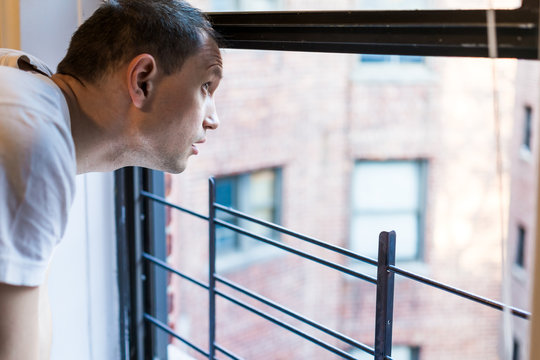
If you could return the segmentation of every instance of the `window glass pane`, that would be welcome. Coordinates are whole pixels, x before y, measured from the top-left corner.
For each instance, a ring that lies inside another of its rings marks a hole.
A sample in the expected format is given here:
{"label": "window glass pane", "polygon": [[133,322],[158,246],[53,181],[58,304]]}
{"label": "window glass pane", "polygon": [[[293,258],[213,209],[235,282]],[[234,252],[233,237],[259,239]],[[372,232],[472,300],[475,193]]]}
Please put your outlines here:
{"label": "window glass pane", "polygon": [[[250,174],[250,187],[249,191],[250,207],[253,209],[260,209],[264,212],[264,208],[271,208],[274,201],[274,192],[275,176],[273,170],[268,170],[264,171],[260,171]],[[271,216],[265,219],[272,220]]]}
{"label": "window glass pane", "polygon": [[524,113],[523,140],[523,148],[526,150],[530,151],[531,149],[531,145],[532,117],[532,109],[530,106],[526,106],[524,110],[525,115]]}
{"label": "window glass pane", "polygon": [[[396,345],[392,347],[392,359],[399,360],[419,360],[416,356],[419,349],[401,345]],[[374,360],[374,356],[360,350],[358,350],[351,353],[353,355],[359,360]]]}
{"label": "window glass pane", "polygon": [[425,62],[425,58],[421,56],[399,56],[399,62],[402,63],[411,63],[420,64]]}
{"label": "window glass pane", "polygon": [[278,10],[282,11],[291,10],[415,10],[438,9],[486,9],[492,6],[499,9],[511,9],[521,7],[521,0],[192,0],[191,3],[205,11],[261,11]]}
{"label": "window glass pane", "polygon": [[[227,207],[236,207],[236,183],[234,178],[222,178],[220,179],[216,179],[216,202]],[[216,248],[218,253],[222,253],[234,250],[237,246],[237,234],[232,230],[222,226],[218,226],[216,230]],[[218,218],[231,224],[236,225],[237,222],[234,216],[233,216],[228,213],[218,210],[216,214]]]}
{"label": "window glass pane", "polygon": [[526,232],[523,226],[518,226],[517,232],[518,232],[516,248],[516,255],[515,262],[518,266],[523,267],[524,267],[525,263],[524,261],[525,257],[524,250],[525,252],[525,240]]}
{"label": "window glass pane", "polygon": [[234,207],[235,205],[234,196],[235,198],[235,193],[234,188],[235,182],[233,178],[227,178],[223,179],[216,179],[216,202],[225,206],[230,207]]}
{"label": "window glass pane", "polygon": [[362,54],[364,55],[360,55],[360,58],[361,62],[366,63],[376,63],[391,62],[392,58],[392,56],[388,55],[366,54]]}
{"label": "window glass pane", "polygon": [[418,164],[414,162],[395,162],[383,161],[381,162],[360,162],[355,166],[354,187],[354,205],[356,210],[363,211],[370,210],[374,211],[379,210],[386,210],[390,209],[394,210],[403,209],[415,210],[418,206],[419,196],[419,181]]}
{"label": "window glass pane", "polygon": [[396,249],[396,260],[412,260],[416,259],[418,248],[418,221],[415,213],[409,214],[383,215],[371,215],[369,214],[357,216],[353,219],[353,224],[352,233],[354,237],[351,244],[352,250],[359,253],[370,257],[377,258],[379,233],[382,231],[388,231],[395,230],[397,234]]}

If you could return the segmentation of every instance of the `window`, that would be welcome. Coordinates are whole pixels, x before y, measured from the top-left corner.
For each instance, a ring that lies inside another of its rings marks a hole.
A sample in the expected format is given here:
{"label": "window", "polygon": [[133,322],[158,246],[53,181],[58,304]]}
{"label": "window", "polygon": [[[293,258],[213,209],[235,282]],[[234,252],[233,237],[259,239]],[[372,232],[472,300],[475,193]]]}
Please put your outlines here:
{"label": "window", "polygon": [[526,106],[525,109],[524,120],[523,129],[523,133],[522,148],[530,152],[531,150],[532,125],[532,109],[530,106]]}
{"label": "window", "polygon": [[525,251],[525,241],[526,231],[524,227],[520,225],[519,225],[517,230],[518,230],[517,242],[516,255],[515,262],[517,266],[524,267],[525,265],[524,253]]}
{"label": "window", "polygon": [[512,359],[513,360],[520,360],[520,343],[518,339],[514,338],[513,344]]}
{"label": "window", "polygon": [[[392,349],[392,353],[391,358],[397,360],[418,360],[420,351],[419,347],[414,347],[402,345],[395,345]],[[372,360],[374,355],[370,355],[365,352],[361,351],[355,351],[351,353],[359,360]]]}
{"label": "window", "polygon": [[[430,175],[430,182],[437,184],[434,180],[439,176],[446,178],[448,174],[453,174],[457,173],[462,174],[465,179],[464,186],[468,182],[471,171],[461,172],[451,169],[452,171],[440,173],[434,165],[439,165],[438,159],[430,152],[419,146],[410,146],[422,143],[423,139],[433,139],[433,137],[423,136],[414,137],[409,135],[402,129],[416,129],[421,130],[420,135],[431,135],[423,130],[429,130],[432,124],[442,123],[454,125],[457,121],[444,121],[445,119],[454,120],[458,120],[463,119],[467,131],[458,131],[452,132],[460,141],[456,144],[461,148],[466,151],[464,158],[471,159],[469,149],[464,147],[463,144],[468,144],[468,139],[477,139],[479,132],[470,128],[469,124],[475,124],[485,128],[484,124],[472,121],[471,119],[484,117],[482,112],[475,113],[465,117],[458,112],[456,117],[442,117],[440,122],[438,121],[433,122],[434,115],[445,115],[454,110],[453,106],[444,107],[439,112],[437,107],[431,106],[427,107],[428,111],[422,111],[419,119],[423,120],[416,123],[413,121],[411,126],[407,123],[401,125],[399,121],[394,121],[399,118],[395,115],[403,115],[404,119],[414,119],[414,114],[410,113],[420,101],[415,100],[423,99],[422,94],[436,93],[439,88],[428,88],[426,92],[415,93],[407,91],[408,89],[399,88],[395,91],[396,97],[404,98],[407,94],[412,93],[413,100],[408,102],[409,106],[405,109],[389,113],[385,116],[381,116],[380,111],[389,106],[380,106],[394,103],[394,99],[390,99],[387,103],[375,103],[372,99],[364,94],[374,92],[373,88],[369,86],[359,89],[353,88],[359,84],[350,83],[345,86],[316,86],[317,82],[309,81],[305,81],[323,77],[327,77],[333,80],[342,77],[337,73],[337,69],[343,69],[342,78],[348,81],[351,70],[351,65],[359,65],[358,55],[352,55],[347,61],[346,66],[336,66],[335,57],[324,54],[325,60],[329,62],[329,66],[325,67],[321,67],[317,62],[309,60],[308,54],[294,54],[301,56],[297,66],[290,66],[297,64],[293,62],[288,62],[286,56],[292,53],[284,53],[271,59],[272,68],[263,68],[265,71],[258,71],[250,72],[249,70],[254,68],[250,64],[256,64],[261,65],[267,57],[270,52],[266,51],[261,53],[256,54],[257,57],[255,61],[251,60],[256,56],[249,58],[245,61],[230,62],[231,65],[243,71],[242,77],[238,76],[229,78],[238,79],[245,79],[254,86],[246,88],[244,94],[254,95],[254,88],[264,88],[267,96],[252,96],[253,102],[259,106],[255,107],[258,111],[249,112],[245,111],[247,107],[243,104],[229,107],[231,109],[231,113],[240,115],[246,112],[249,118],[253,118],[255,114],[264,113],[269,121],[261,121],[261,123],[274,125],[281,119],[283,124],[294,123],[300,124],[301,128],[295,127],[288,131],[297,138],[306,139],[312,142],[315,137],[310,135],[315,135],[322,134],[324,139],[328,143],[334,143],[340,146],[343,144],[343,149],[358,149],[358,153],[353,153],[346,151],[325,152],[321,151],[321,156],[312,156],[317,161],[324,162],[324,164],[338,165],[347,177],[346,181],[340,180],[340,186],[343,186],[351,180],[350,171],[354,164],[350,160],[351,156],[362,157],[368,157],[372,159],[388,159],[397,157],[411,159],[422,156],[433,158],[433,167],[430,162],[430,172],[433,176]],[[256,277],[246,278],[252,274],[243,273],[234,273],[235,279],[244,284],[251,289],[271,298],[278,299],[280,303],[285,303],[295,309],[299,309],[300,312],[322,323],[336,323],[349,334],[353,335],[362,334],[358,337],[358,341],[367,342],[373,341],[373,337],[370,330],[372,326],[371,321],[368,327],[364,327],[367,322],[362,320],[365,317],[356,317],[364,314],[357,313],[356,310],[368,307],[363,299],[369,299],[369,304],[373,304],[371,293],[364,292],[362,288],[353,284],[355,286],[341,286],[343,282],[340,274],[331,274],[336,276],[337,281],[330,282],[337,285],[336,287],[328,287],[323,281],[318,271],[312,271],[310,266],[304,266],[305,272],[290,271],[289,267],[281,266],[280,261],[272,261],[262,265],[269,265],[279,269],[279,270],[298,277],[292,279],[296,280],[289,282],[293,285],[289,288],[285,287],[286,293],[291,295],[286,300],[293,299],[290,301],[280,301],[286,298],[280,294],[277,283],[285,283],[284,276],[268,276],[273,274],[268,271],[266,266],[258,266],[252,273],[261,274],[260,278]],[[359,162],[358,171],[365,170],[375,179],[370,182],[377,184],[381,183],[376,176],[378,172],[368,171],[367,164],[379,171],[376,165],[380,165],[383,168],[390,168],[392,176],[382,176],[383,180],[390,180],[399,179],[398,185],[392,183],[391,189],[397,187],[398,189],[392,189],[385,194],[383,191],[380,197],[381,190],[377,195],[380,199],[376,204],[381,203],[385,205],[381,211],[382,213],[379,217],[388,218],[392,216],[397,217],[398,209],[403,212],[402,218],[406,219],[400,223],[406,223],[408,226],[397,228],[400,222],[393,218],[390,222],[393,228],[398,231],[398,257],[405,258],[421,258],[423,240],[424,224],[424,205],[427,162],[421,161],[386,161],[372,161],[369,165],[367,161]],[[349,202],[352,197],[348,196],[351,191],[336,191],[335,187],[327,187],[323,186],[323,178],[340,177],[331,168],[330,171],[314,171],[311,173],[317,176],[311,179],[303,175],[310,175],[310,172],[302,171],[295,172],[291,171],[292,157],[282,156],[278,158],[268,158],[269,150],[273,152],[278,150],[275,146],[271,147],[264,147],[259,155],[249,149],[246,149],[245,142],[241,143],[242,149],[242,153],[249,155],[252,159],[242,163],[243,168],[236,166],[234,168],[236,172],[249,170],[254,168],[263,161],[266,163],[287,163],[287,174],[294,175],[302,181],[302,187],[317,195],[316,200],[324,200],[310,206],[313,208],[317,207],[323,208],[325,212],[324,216],[313,216],[309,214],[298,212],[290,212],[288,207],[284,209],[286,214],[292,213],[295,218],[308,219],[312,219],[326,227],[329,231],[321,232],[321,240],[334,241],[342,245],[343,239],[347,238],[352,229],[352,224],[348,226],[342,226],[352,222],[352,220],[359,222],[364,218],[375,215],[373,209],[369,209],[370,202],[367,200],[371,200],[377,196],[367,197],[365,201],[360,200],[353,203],[355,206],[351,207]],[[247,21],[247,17],[254,16],[249,14],[241,14],[231,15],[227,14],[223,17],[222,28],[226,30],[228,25],[224,23],[228,21],[234,23],[230,27],[241,29],[233,34],[239,40],[233,44],[235,48],[256,48],[260,47],[266,50],[276,50],[276,48],[284,50],[299,50],[300,46],[294,48],[294,39],[303,46],[303,44],[316,45],[309,49],[318,49],[322,51],[326,48],[318,47],[325,41],[335,41],[329,45],[344,45],[337,43],[346,40],[346,36],[335,35],[324,41],[324,37],[328,35],[327,27],[321,25],[318,37],[312,37],[312,34],[318,35],[313,30],[312,18],[307,15],[299,16],[298,20],[303,22],[303,24],[293,24],[292,29],[297,29],[296,33],[302,35],[293,39],[292,37],[288,38],[273,40],[268,40],[272,35],[281,34],[281,30],[271,29],[269,30],[267,26],[263,26],[256,30],[253,25]],[[232,349],[233,352],[240,351],[243,358],[257,358],[257,354],[261,355],[261,348],[269,349],[268,346],[272,346],[277,350],[262,351],[273,356],[283,358],[326,358],[329,356],[314,356],[310,354],[305,356],[302,350],[305,346],[297,341],[297,339],[291,336],[291,341],[276,342],[277,336],[272,336],[271,332],[260,332],[261,336],[255,336],[258,330],[254,330],[244,326],[237,326],[244,317],[242,315],[238,316],[236,311],[218,311],[219,314],[213,314],[219,316],[221,324],[234,324],[239,329],[238,332],[230,333],[230,337],[231,341],[221,341],[227,339],[223,327],[221,327],[217,330],[220,343],[227,345],[227,349]],[[205,344],[207,338],[211,340],[214,339],[214,333],[210,334],[204,334],[204,329],[207,325],[206,318],[208,312],[204,305],[208,295],[207,293],[202,293],[203,299],[202,301],[198,298],[189,301],[185,300],[195,292],[186,286],[193,286],[191,282],[185,285],[187,289],[179,292],[182,295],[170,300],[173,309],[182,308],[169,317],[171,327],[180,331],[183,329],[183,324],[187,323],[191,323],[191,329],[179,335],[195,339],[198,344]],[[415,338],[422,340],[422,349],[429,347],[438,349],[443,353],[447,347],[448,334],[448,330],[452,328],[460,328],[458,327],[448,327],[446,322],[437,320],[442,326],[442,330],[447,336],[425,336],[425,334],[416,334],[417,329],[425,324],[425,321],[421,318],[423,309],[427,308],[424,304],[428,305],[433,304],[438,308],[443,309],[449,309],[441,303],[446,299],[423,303],[418,302],[424,299],[423,293],[419,296],[413,293],[411,296],[405,296],[405,303],[401,300],[394,302],[402,308],[407,309],[404,320],[409,326],[402,332],[406,333],[407,337],[399,336],[394,336],[394,340],[398,343],[406,343],[407,339]],[[269,105],[268,108],[275,110],[280,110],[283,108],[287,108],[294,96],[289,96],[292,94],[299,94],[303,96],[308,91],[302,91],[304,86],[314,90],[316,101],[305,101],[311,105],[310,109],[314,109],[314,105],[324,104],[320,107],[315,106],[318,113],[322,114],[328,125],[320,131],[301,131],[299,137],[299,132],[293,132],[294,129],[301,130],[313,130],[315,121],[314,116],[306,116],[303,111],[298,111],[299,106],[294,108],[296,116],[275,116],[280,114],[276,114],[277,111],[267,111],[261,110],[261,104],[265,105],[268,99],[276,99],[276,105]],[[190,241],[189,248],[185,247],[181,248],[177,253],[191,260],[181,262],[177,261],[171,257],[170,263],[176,267],[182,267],[182,270],[189,270],[188,273],[198,275],[202,274],[206,276],[206,272],[213,273],[208,271],[208,265],[203,261],[196,257],[195,254],[204,254],[207,245],[204,241],[200,241],[207,232],[207,228],[200,232],[201,236],[196,236],[184,235],[185,242]],[[362,135],[362,141],[369,140],[369,144],[365,146],[359,146],[355,143],[347,144],[347,139],[354,127],[342,126],[338,121],[347,117],[353,124],[358,119],[359,112],[351,111],[347,108],[344,112],[339,111],[336,116],[332,116],[328,108],[337,104],[347,104],[349,100],[345,101],[334,101],[327,95],[331,92],[335,92],[341,97],[346,96],[346,99],[351,99],[351,104],[360,103],[359,107],[365,115],[363,126],[358,129],[358,133]],[[403,53],[416,53],[427,56],[435,54],[442,55],[446,54],[459,55],[475,55],[469,50],[470,44],[476,44],[476,42],[469,42],[465,44],[467,46],[456,47],[457,50],[453,51],[447,50],[441,45],[441,49],[434,49],[438,52],[426,51],[424,47],[418,46],[417,37],[428,35],[424,33],[419,35],[402,36],[401,38],[406,40],[412,46],[406,49],[402,48]],[[384,153],[378,148],[387,148],[389,144],[392,145],[392,140],[377,134],[374,130],[374,132],[365,131],[372,127],[379,127],[377,126],[386,127],[398,135],[400,139],[405,139],[410,140],[404,144],[403,151],[394,151]],[[242,191],[239,191],[241,181],[235,176],[229,176],[230,182],[224,187],[230,190],[225,192],[226,196],[222,196],[231,204],[236,201],[238,207],[240,207],[244,201],[240,200]],[[469,334],[463,335],[464,327],[456,331],[460,339],[467,339],[466,341],[473,338],[478,339],[471,343],[478,344],[480,349],[493,351],[494,354],[498,351],[495,346],[489,346],[493,344],[490,338],[488,346],[480,342],[486,340],[488,334],[479,338],[474,336],[478,335],[473,331]],[[141,283],[144,288],[144,292],[139,292],[133,291],[136,295],[141,294],[147,299],[151,300],[155,298],[154,293],[157,292],[150,282],[151,276],[146,277],[144,282],[140,281],[144,277],[138,276],[136,279],[136,285]],[[462,196],[467,203],[470,199],[466,195],[477,193],[478,187],[473,187],[471,192],[462,195],[464,187],[461,182],[454,186],[454,192],[449,194],[448,198],[458,197]],[[454,257],[446,256],[447,252],[443,251],[441,256],[433,256],[433,259],[443,261],[438,261],[436,265],[441,268],[446,267],[449,272],[460,272],[456,269],[452,266],[447,266],[450,262],[442,262],[448,258],[454,262]],[[418,350],[411,349],[407,350],[403,350],[405,355],[400,356],[399,346],[393,346],[393,358],[400,359],[405,359],[418,357]],[[208,172],[212,174],[222,172],[224,168],[222,165],[224,159],[231,159],[231,156],[223,155],[224,149],[233,148],[231,142],[225,142],[223,146],[215,146],[220,152],[220,156],[219,160],[221,161],[218,171]],[[264,130],[264,136],[268,138],[278,138],[280,142],[285,143],[277,134],[277,132],[269,131],[274,129],[266,126],[257,128]],[[196,314],[189,318],[190,322],[183,320],[176,321],[179,317],[175,314],[185,314],[188,312],[200,311],[204,313],[202,318],[200,314]],[[467,268],[464,276],[453,276],[452,279],[460,279],[464,278],[466,283],[470,285],[472,276],[476,276],[476,272],[472,272]],[[290,348],[302,351],[297,354],[299,355],[279,356],[275,352]],[[452,245],[453,236],[446,236],[447,231],[441,231],[442,234],[435,239],[436,242],[445,241]],[[305,68],[314,71],[316,76],[301,78],[295,75]],[[185,190],[190,195],[182,198],[183,203],[194,198],[206,200],[204,196],[192,196],[194,191],[191,187]],[[476,83],[471,77],[467,76],[469,73],[463,71],[463,66],[455,66],[458,73],[465,78],[466,82]],[[230,133],[241,134],[246,138],[253,139],[249,129],[244,126],[239,130]],[[263,15],[272,28],[275,23],[275,19],[279,17],[273,13],[268,13]],[[446,319],[451,313],[451,321],[457,320],[455,315],[459,311],[439,311],[440,315]],[[402,294],[401,290],[410,291],[407,282],[396,283],[397,294]],[[437,201],[441,198],[434,192],[442,188],[442,186],[434,186],[430,188],[430,198]],[[360,50],[355,51],[353,47],[333,47],[333,49],[341,52],[362,53]],[[346,201],[344,204],[339,204],[336,206],[327,207],[328,201],[335,198]],[[284,81],[288,92],[281,92],[275,91],[277,87],[276,84],[280,81]],[[262,82],[256,81],[252,73],[261,73],[267,77],[267,82]],[[282,76],[278,76],[274,69],[286,69],[291,71],[294,76],[290,76],[286,73]],[[333,129],[338,129],[339,133],[345,135],[344,140],[333,138]],[[490,326],[482,325],[483,328],[496,328],[499,323],[499,316],[495,316],[496,324],[489,322]],[[444,153],[453,165],[455,157],[454,154],[450,154],[445,147]],[[304,291],[299,287],[304,284],[317,289],[317,292],[307,288],[311,291]],[[470,14],[457,14],[456,19],[463,20],[467,19]],[[287,195],[296,193],[289,187],[291,182],[287,178]],[[242,241],[238,241],[233,236],[230,241],[235,246],[241,246]],[[138,345],[145,345],[151,341],[136,341],[136,340],[129,344]],[[299,158],[303,163],[309,157],[297,155],[293,150],[294,158]],[[417,191],[413,199],[409,197],[402,199],[403,192],[410,194]],[[458,94],[466,94],[462,87],[458,86],[454,86]],[[489,154],[493,156],[492,142],[487,140]],[[209,322],[211,325],[207,326],[216,330],[214,326],[216,323],[214,315]],[[444,223],[448,222],[448,216],[443,213],[439,219]],[[312,233],[312,226],[302,226],[302,229],[306,229],[305,233]],[[363,235],[358,230],[354,239],[364,239]],[[490,231],[492,226],[483,219],[485,218],[479,217],[483,224],[489,224],[486,226]],[[477,276],[481,284],[485,284],[486,277],[482,276]],[[180,227],[182,231],[191,230],[192,225]],[[136,316],[134,321],[129,324],[138,324],[142,322]],[[373,239],[373,243],[377,243],[378,232],[378,228]],[[340,217],[339,223],[334,222],[336,212]],[[441,95],[443,99],[447,99],[448,95],[444,90]],[[362,183],[366,177],[361,177],[354,183]],[[134,220],[135,225],[139,223],[139,216],[134,216]],[[390,48],[389,52],[400,54],[393,50],[400,50],[396,45],[396,49]],[[183,345],[177,341],[173,346],[178,346],[183,349]],[[218,279],[218,285],[220,289],[225,285]],[[308,150],[315,149],[319,150],[321,147],[312,147],[307,146]],[[349,209],[352,208],[356,211],[353,218]],[[457,76],[447,76],[443,79],[452,79],[457,78]],[[432,213],[425,217],[433,222]],[[219,16],[212,15],[217,22],[219,27]],[[485,93],[480,90],[479,95],[486,99]],[[433,323],[433,314],[428,314],[429,320]],[[398,24],[391,24],[392,28],[400,27],[402,25]],[[369,148],[368,146],[376,148],[374,150],[366,152],[365,150]],[[338,162],[337,158],[334,154],[338,154],[343,159]],[[468,355],[457,355],[458,358],[468,358]],[[365,252],[361,248],[364,244],[353,245]],[[398,313],[395,323],[401,323]],[[339,23],[336,28],[344,27],[347,25]],[[492,331],[494,337],[499,337],[498,332]],[[489,354],[485,358],[494,358],[497,356]],[[230,316],[233,321],[226,321],[226,316]],[[268,280],[274,281],[274,284],[268,286]],[[482,201],[481,204],[485,204],[485,197],[480,197]],[[192,251],[195,246],[199,247],[202,251],[198,250]],[[335,230],[339,228],[340,233],[337,237]],[[398,204],[391,203],[388,199],[395,200]],[[132,263],[137,264],[142,263],[137,259]],[[475,153],[475,163],[480,163],[477,160],[477,153]],[[253,40],[252,35],[257,36],[259,40]],[[292,228],[299,228],[297,224],[292,224]],[[139,311],[140,307],[133,307],[134,311]],[[419,50],[410,51],[411,47],[415,47]],[[499,210],[483,206],[482,208],[488,208],[488,210]],[[228,94],[236,94],[236,91],[229,91]],[[348,190],[355,189],[355,187],[347,186]],[[408,232],[409,241],[404,241]],[[232,55],[237,55],[237,51],[231,51]],[[482,251],[485,247],[475,246]],[[476,103],[472,101],[474,108],[478,107]],[[252,257],[242,253],[244,258]],[[334,312],[330,309],[337,309],[340,313]],[[348,344],[339,348],[347,349]],[[345,318],[339,318],[343,314],[348,316]],[[470,314],[466,314],[466,318],[470,320]],[[431,205],[430,208],[436,209],[436,205]],[[337,299],[342,302],[334,302],[333,298]],[[239,88],[239,84],[235,82],[234,86]],[[432,344],[440,339],[441,343]],[[309,123],[302,121],[305,119],[309,119]],[[289,207],[289,198],[285,204]],[[477,316],[474,310],[472,310],[473,316]],[[432,58],[427,61],[432,65]],[[148,323],[152,318],[146,317]],[[461,104],[461,101],[456,101],[455,104]],[[492,139],[492,134],[489,133],[489,139]],[[193,267],[189,263],[190,261],[195,264]],[[481,64],[482,68],[486,68],[485,64]],[[291,149],[287,149],[287,153],[291,153]],[[223,212],[218,216],[226,216]],[[244,343],[236,343],[237,339]],[[371,106],[375,111],[368,110]],[[305,4],[305,2],[299,0],[299,3]],[[473,28],[475,29],[479,28],[477,24]],[[485,36],[485,31],[482,31],[482,36]],[[489,235],[482,238],[492,238]],[[397,168],[400,164],[404,168]],[[431,229],[431,222],[427,227]],[[267,343],[268,338],[273,341]],[[330,15],[323,14],[324,18]],[[148,310],[144,309],[145,313],[153,309]],[[321,71],[321,69],[326,69],[329,71]],[[385,86],[382,90],[390,88]],[[241,96],[234,96],[238,98],[244,98]],[[457,111],[463,107],[458,106]],[[467,96],[462,97],[467,101]],[[472,240],[477,240],[475,235]],[[427,16],[427,14],[421,14],[421,16]],[[309,34],[309,37],[301,34]],[[295,119],[303,119],[300,122]],[[239,126],[244,125],[240,121]],[[471,137],[465,139],[465,135]],[[195,208],[203,208],[196,205]],[[289,219],[285,222],[289,225]],[[249,279],[245,283],[243,279]],[[433,333],[433,329],[428,329],[432,333]],[[233,344],[230,348],[227,344]],[[402,192],[400,187],[405,188]],[[282,244],[287,245],[285,240]],[[434,141],[440,140],[436,137]],[[184,279],[180,278],[177,280],[181,281]],[[200,326],[202,330],[195,327]],[[364,51],[369,52],[370,48]],[[221,275],[218,269],[217,274]],[[152,358],[150,355],[145,358]],[[429,20],[425,22],[429,25]],[[385,41],[390,41],[393,39],[388,39]],[[478,44],[483,44],[479,40]],[[406,66],[404,64],[397,67]],[[438,68],[434,66],[434,71]],[[490,86],[490,81],[486,83]],[[269,84],[265,88],[264,84]],[[325,308],[325,312],[320,310]],[[359,197],[354,194],[356,199]],[[248,333],[249,337],[244,336]],[[345,57],[340,54],[339,57]],[[444,134],[449,133],[446,130]],[[397,288],[403,286],[400,290]],[[198,226],[196,223],[193,227]],[[454,180],[453,184],[457,184]],[[305,200],[302,196],[301,200]],[[394,209],[394,213],[390,212]],[[411,229],[414,231],[406,231]],[[408,292],[404,294],[412,294]],[[371,355],[370,359],[374,359]],[[464,33],[469,33],[465,30]],[[186,173],[181,176],[186,176]],[[412,298],[412,301],[407,300]],[[181,242],[174,242],[176,244]],[[481,288],[488,288],[487,286]],[[304,50],[309,48],[305,47]],[[362,167],[361,165],[367,165]],[[146,259],[149,259],[147,255]]]}
{"label": "window", "polygon": [[366,54],[361,54],[358,58],[358,62],[354,69],[352,76],[355,81],[362,82],[409,85],[414,84],[432,84],[436,78],[436,74],[431,68],[426,61],[426,57],[420,56],[388,55]]}
{"label": "window", "polygon": [[385,63],[392,64],[425,64],[425,58],[420,56],[409,56],[387,55],[364,54],[360,56],[360,62],[366,64],[374,63],[375,64]]}
{"label": "window", "polygon": [[396,260],[419,260],[422,254],[421,245],[423,236],[425,184],[425,161],[419,160],[415,161],[360,161],[356,163],[353,179],[353,213],[351,239],[351,249],[360,254],[376,258],[378,250],[378,234],[382,231],[395,230],[397,235],[396,248],[397,246]]}
{"label": "window", "polygon": [[212,11],[237,11],[239,10],[244,11],[260,11],[277,10],[278,6],[278,0],[212,0]]}
{"label": "window", "polygon": [[212,0],[209,2],[206,0],[193,0],[189,2],[206,11],[261,11],[276,10],[280,11],[285,10],[337,10],[407,10],[462,9],[484,9],[492,6],[498,9],[513,9],[521,6],[521,0],[459,0],[443,1],[421,0],[348,0],[334,1],[330,0],[302,1],[264,0]]}
{"label": "window", "polygon": [[[229,176],[216,179],[216,201],[221,204],[249,214],[255,217],[275,223],[279,223],[281,203],[280,186],[280,169],[269,169],[233,176]],[[259,243],[224,227],[218,227],[216,237],[216,246],[218,255],[237,252],[245,251]],[[220,210],[217,215],[220,219],[243,227],[259,235],[276,239],[277,235],[271,230],[246,221],[241,220]]]}
{"label": "window", "polygon": [[[359,81],[376,81],[391,82],[410,83],[425,82],[431,80],[431,75],[426,66],[425,56],[420,56],[387,55],[379,54],[360,54],[358,67],[355,71],[354,78]],[[409,0],[405,1],[399,0],[388,0],[374,1],[358,0],[359,8],[369,10],[379,10],[388,9],[397,10],[426,8],[426,0]]]}

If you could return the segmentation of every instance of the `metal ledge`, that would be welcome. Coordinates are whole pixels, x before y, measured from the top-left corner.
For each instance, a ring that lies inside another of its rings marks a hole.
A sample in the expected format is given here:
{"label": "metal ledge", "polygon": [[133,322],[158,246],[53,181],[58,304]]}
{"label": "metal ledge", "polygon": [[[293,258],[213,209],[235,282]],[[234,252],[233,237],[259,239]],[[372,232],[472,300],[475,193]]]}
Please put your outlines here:
{"label": "metal ledge", "polygon": [[[352,53],[408,55],[431,56],[457,56],[488,57],[488,39],[487,10],[410,10],[406,11],[319,11],[208,13],[209,18],[223,38],[223,47],[242,49]],[[538,0],[524,1],[521,8],[513,10],[495,10],[498,56],[503,58],[538,59],[538,25],[539,19]]]}

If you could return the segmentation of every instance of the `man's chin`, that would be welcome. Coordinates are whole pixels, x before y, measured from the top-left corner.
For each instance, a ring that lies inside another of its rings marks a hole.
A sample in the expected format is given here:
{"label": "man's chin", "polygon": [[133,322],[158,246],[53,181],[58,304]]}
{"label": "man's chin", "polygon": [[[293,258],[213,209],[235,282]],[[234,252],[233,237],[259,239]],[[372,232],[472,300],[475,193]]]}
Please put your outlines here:
{"label": "man's chin", "polygon": [[187,159],[184,160],[175,162],[171,162],[170,164],[166,164],[165,168],[161,170],[172,174],[177,174],[181,173],[186,169],[187,165]]}
{"label": "man's chin", "polygon": [[158,162],[154,161],[154,162],[150,161],[136,165],[136,166],[140,166],[152,169],[157,171],[161,171],[173,174],[178,174],[184,171],[187,167],[188,159],[186,158],[181,158],[177,157],[175,158],[171,157],[160,157],[162,158],[155,157],[154,160],[161,160]]}

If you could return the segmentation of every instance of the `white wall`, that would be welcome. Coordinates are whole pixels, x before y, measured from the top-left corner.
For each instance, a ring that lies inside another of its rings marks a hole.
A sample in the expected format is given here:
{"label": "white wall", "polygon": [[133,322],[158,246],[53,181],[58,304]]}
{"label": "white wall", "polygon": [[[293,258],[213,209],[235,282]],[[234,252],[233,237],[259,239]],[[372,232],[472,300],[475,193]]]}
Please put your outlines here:
{"label": "white wall", "polygon": [[[77,193],[70,215],[70,220],[63,240],[56,250],[51,265],[49,277],[49,292],[53,317],[53,339],[51,359],[56,360],[99,360],[120,358],[119,348],[118,299],[116,259],[116,246],[114,220],[114,205],[113,174],[90,174],[77,177]],[[71,35],[76,28],[79,20],[88,17],[98,5],[99,0],[83,0],[79,2],[72,0],[21,0],[21,48],[43,60],[54,70],[66,51]]]}

